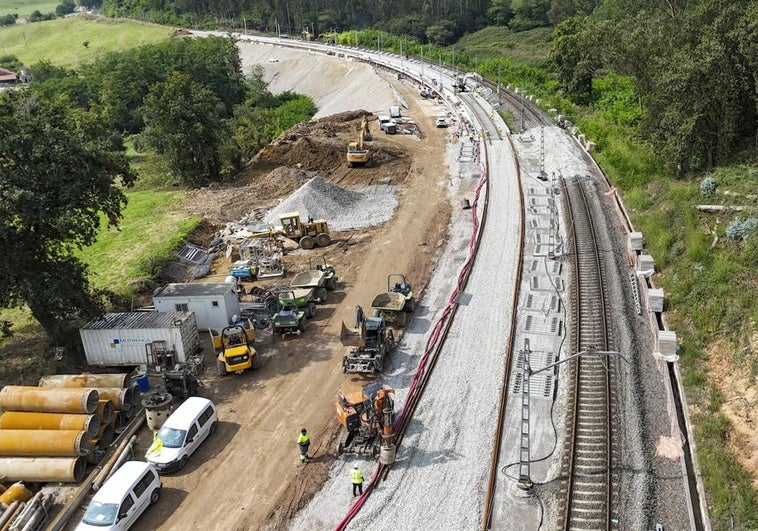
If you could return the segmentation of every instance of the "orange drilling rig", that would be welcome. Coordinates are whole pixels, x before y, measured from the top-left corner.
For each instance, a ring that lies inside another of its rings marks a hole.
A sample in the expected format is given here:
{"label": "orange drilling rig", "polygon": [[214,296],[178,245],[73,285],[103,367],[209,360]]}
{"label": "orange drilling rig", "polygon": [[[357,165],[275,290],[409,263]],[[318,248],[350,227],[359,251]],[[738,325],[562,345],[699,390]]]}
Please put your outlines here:
{"label": "orange drilling rig", "polygon": [[339,443],[338,454],[356,454],[374,456],[379,456],[382,463],[388,465],[394,463],[396,450],[394,442],[395,435],[393,429],[394,419],[394,389],[384,387],[377,382],[363,386],[361,391],[345,395],[340,393],[336,406],[336,416],[347,432],[345,439]]}

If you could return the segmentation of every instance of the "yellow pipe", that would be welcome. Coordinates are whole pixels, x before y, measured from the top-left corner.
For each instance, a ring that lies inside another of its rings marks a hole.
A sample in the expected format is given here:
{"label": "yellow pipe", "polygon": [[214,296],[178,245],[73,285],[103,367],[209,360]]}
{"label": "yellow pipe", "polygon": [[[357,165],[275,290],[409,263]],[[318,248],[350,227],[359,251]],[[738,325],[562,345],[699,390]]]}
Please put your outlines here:
{"label": "yellow pipe", "polygon": [[98,402],[98,406],[96,412],[101,424],[108,424],[112,422],[115,410],[115,406],[111,400],[101,399]]}
{"label": "yellow pipe", "polygon": [[88,453],[90,445],[90,437],[87,431],[65,430],[0,430],[0,456],[29,456],[66,457],[83,456]]}
{"label": "yellow pipe", "polygon": [[7,489],[0,497],[0,502],[9,505],[14,501],[24,502],[29,500],[34,494],[20,482],[16,482]]}
{"label": "yellow pipe", "polygon": [[116,387],[112,388],[97,388],[100,400],[110,400],[114,405],[115,409],[131,409],[134,407],[133,398],[133,392],[131,388],[125,388]]}
{"label": "yellow pipe", "polygon": [[51,482],[78,482],[82,480],[86,472],[86,460],[82,457],[0,457],[0,468],[6,481]]}
{"label": "yellow pipe", "polygon": [[42,377],[39,382],[39,387],[74,388],[123,387],[129,387],[130,374],[121,373],[119,374],[91,374],[69,375],[51,375]]}
{"label": "yellow pipe", "polygon": [[90,414],[95,412],[99,398],[98,390],[77,388],[43,388],[28,386],[5,386],[0,392],[0,409],[8,411],[50,412],[55,413],[81,413]]}
{"label": "yellow pipe", "polygon": [[96,435],[100,425],[100,420],[96,415],[57,413],[46,413],[13,411],[9,411],[0,415],[0,429],[29,429],[52,430],[85,430],[92,436]]}

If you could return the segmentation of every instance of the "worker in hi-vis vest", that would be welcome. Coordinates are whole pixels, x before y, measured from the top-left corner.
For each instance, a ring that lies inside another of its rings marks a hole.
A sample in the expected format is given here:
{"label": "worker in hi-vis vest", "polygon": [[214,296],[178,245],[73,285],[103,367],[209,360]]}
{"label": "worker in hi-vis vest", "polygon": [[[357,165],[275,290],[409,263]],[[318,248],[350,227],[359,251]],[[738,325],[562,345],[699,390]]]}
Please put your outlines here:
{"label": "worker in hi-vis vest", "polygon": [[358,496],[356,495],[362,494],[362,487],[364,479],[363,473],[356,464],[350,472],[352,482],[353,490],[353,496]]}
{"label": "worker in hi-vis vest", "polygon": [[300,450],[300,459],[303,464],[311,457],[307,455],[310,443],[310,439],[307,433],[306,428],[302,428],[299,436],[297,440],[298,445]]}

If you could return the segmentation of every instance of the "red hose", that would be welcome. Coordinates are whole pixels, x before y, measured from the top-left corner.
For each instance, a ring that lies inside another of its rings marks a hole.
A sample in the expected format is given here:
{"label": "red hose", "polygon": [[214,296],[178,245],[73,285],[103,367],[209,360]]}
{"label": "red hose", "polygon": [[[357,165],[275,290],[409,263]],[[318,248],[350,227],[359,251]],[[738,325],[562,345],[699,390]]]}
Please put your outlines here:
{"label": "red hose", "polygon": [[[473,230],[470,238],[468,255],[458,275],[456,285],[449,297],[447,304],[436,323],[426,343],[425,350],[410,385],[404,405],[395,422],[393,428],[398,435],[397,446],[399,446],[403,434],[407,411],[411,406],[412,400],[408,399],[418,391],[423,391],[423,387],[419,387],[419,383],[423,379],[430,354],[434,351],[444,325],[458,303],[458,298],[467,279],[474,260],[480,237],[479,231],[480,221],[477,212],[477,208],[482,188],[488,183],[488,173],[479,159],[479,167],[482,177],[476,189],[472,207]],[[374,485],[388,467],[380,462],[373,472],[369,483],[365,491],[359,497],[336,527],[336,531],[344,531],[352,520],[362,507],[372,492]],[[478,160],[480,153],[480,147],[477,143],[476,154]]]}

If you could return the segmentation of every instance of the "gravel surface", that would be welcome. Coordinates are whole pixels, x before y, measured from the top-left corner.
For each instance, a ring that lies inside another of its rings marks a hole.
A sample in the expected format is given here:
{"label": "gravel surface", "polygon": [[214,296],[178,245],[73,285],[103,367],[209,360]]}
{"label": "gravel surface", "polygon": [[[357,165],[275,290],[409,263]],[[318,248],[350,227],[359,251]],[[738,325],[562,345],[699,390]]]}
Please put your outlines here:
{"label": "gravel surface", "polygon": [[376,185],[353,189],[344,188],[318,176],[310,180],[269,212],[266,218],[266,223],[279,224],[278,216],[283,213],[295,211],[300,213],[302,218],[325,219],[332,230],[342,231],[366,228],[384,223],[391,218],[397,205],[395,196],[396,185]]}
{"label": "gravel surface", "polygon": [[[516,256],[505,242],[517,239],[519,213],[514,170],[507,141],[496,141],[495,160],[492,171],[490,207],[491,219],[485,227],[479,256],[444,348],[398,452],[398,460],[350,525],[350,529],[472,529],[478,527],[492,448],[492,434],[496,420],[497,399],[503,372],[503,353],[509,332],[507,325]],[[428,334],[445,305],[453,283],[468,252],[467,246],[472,230],[470,211],[455,211],[447,243],[415,318],[407,330],[385,378],[386,384],[397,389],[396,407],[401,407]],[[349,459],[335,464],[329,481],[321,492],[298,516],[292,525],[292,529],[310,529],[336,525],[352,503],[346,471],[353,461]],[[458,164],[454,157],[462,151],[460,143],[449,150],[450,174],[458,176],[449,180],[451,194],[456,197],[468,196],[479,181],[468,176],[477,172],[474,164]],[[455,503],[439,504],[440,500],[449,499],[454,485]],[[371,472],[374,463],[360,462],[365,472]]]}

